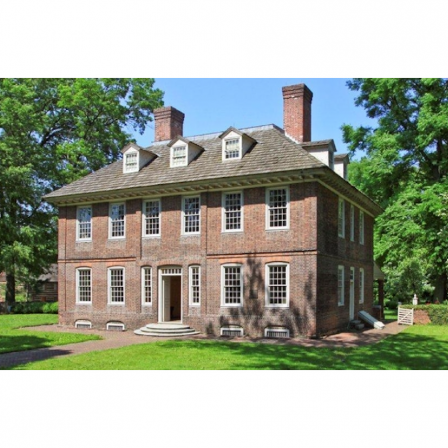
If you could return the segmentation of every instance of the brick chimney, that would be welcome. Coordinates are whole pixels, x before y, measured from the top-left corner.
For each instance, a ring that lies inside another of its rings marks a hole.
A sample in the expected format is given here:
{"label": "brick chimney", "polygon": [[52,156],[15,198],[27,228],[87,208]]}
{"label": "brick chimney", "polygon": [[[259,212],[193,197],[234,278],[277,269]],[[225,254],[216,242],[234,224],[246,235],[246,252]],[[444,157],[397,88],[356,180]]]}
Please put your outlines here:
{"label": "brick chimney", "polygon": [[284,111],[284,130],[288,135],[300,143],[311,141],[311,106],[313,94],[305,84],[300,84],[296,85],[283,87]]}
{"label": "brick chimney", "polygon": [[183,124],[185,116],[184,114],[173,107],[165,107],[154,110],[155,130],[155,142],[170,140],[174,139],[177,136],[183,136]]}

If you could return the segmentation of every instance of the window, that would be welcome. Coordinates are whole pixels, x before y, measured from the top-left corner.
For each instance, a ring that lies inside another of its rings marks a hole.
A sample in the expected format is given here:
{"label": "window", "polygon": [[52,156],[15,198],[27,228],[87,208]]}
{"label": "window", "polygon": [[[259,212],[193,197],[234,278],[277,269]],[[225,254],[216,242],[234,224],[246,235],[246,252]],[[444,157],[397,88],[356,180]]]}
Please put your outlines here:
{"label": "window", "polygon": [[364,231],[365,226],[364,225],[364,212],[360,211],[359,220],[359,240],[360,244],[364,244],[365,240]]}
{"label": "window", "polygon": [[78,207],[77,212],[77,240],[82,241],[90,241],[92,237],[92,206],[81,206],[83,207]]}
{"label": "window", "polygon": [[225,140],[224,160],[228,160],[237,159],[241,159],[241,146],[239,137],[234,139]]}
{"label": "window", "polygon": [[171,167],[174,167],[187,166],[187,146],[185,145],[183,146],[173,147],[172,150],[172,154]]}
{"label": "window", "polygon": [[125,203],[119,204],[110,204],[110,221],[109,238],[125,238]]}
{"label": "window", "polygon": [[142,268],[142,304],[145,305],[152,305],[152,278],[151,280],[152,273],[152,269],[149,267],[146,267]]}
{"label": "window", "polygon": [[200,305],[200,266],[190,266],[189,284],[189,288],[190,306],[196,306]]}
{"label": "window", "polygon": [[344,266],[338,266],[338,305],[341,306],[345,305],[344,304],[345,290],[345,281],[344,276],[345,278],[344,270]]}
{"label": "window", "polygon": [[200,196],[194,197],[183,197],[183,234],[200,234]]}
{"label": "window", "polygon": [[76,270],[76,302],[82,304],[90,304],[92,301],[92,291],[91,272],[91,268],[81,268]]}
{"label": "window", "polygon": [[109,304],[116,304],[120,305],[124,304],[125,300],[125,273],[124,268],[110,268],[108,272],[108,298]]}
{"label": "window", "polygon": [[234,192],[230,193],[223,193],[223,231],[228,232],[237,231],[241,231],[243,228],[243,219],[242,212],[243,200],[243,196],[241,192]]}
{"label": "window", "polygon": [[339,198],[338,207],[338,233],[339,237],[345,238],[345,203],[343,199]]}
{"label": "window", "polygon": [[276,263],[274,264],[270,264],[266,266],[266,307],[289,307],[289,265],[282,263]]}
{"label": "window", "polygon": [[237,306],[235,307],[242,306],[243,300],[243,271],[241,265],[226,265],[222,267],[222,306],[230,306],[228,307]]}
{"label": "window", "polygon": [[359,275],[359,292],[360,296],[359,303],[362,304],[364,303],[364,286],[365,282],[364,275],[364,269],[362,268],[360,268]]}
{"label": "window", "polygon": [[143,226],[143,236],[160,236],[160,222],[161,204],[161,200],[149,200],[143,202],[143,217],[144,221]]}
{"label": "window", "polygon": [[136,152],[130,152],[125,154],[125,173],[138,172],[138,153]]}
{"label": "window", "polygon": [[289,187],[283,187],[280,188],[267,189],[267,229],[289,229]]}
{"label": "window", "polygon": [[355,210],[354,205],[351,204],[350,207],[350,241],[355,241]]}

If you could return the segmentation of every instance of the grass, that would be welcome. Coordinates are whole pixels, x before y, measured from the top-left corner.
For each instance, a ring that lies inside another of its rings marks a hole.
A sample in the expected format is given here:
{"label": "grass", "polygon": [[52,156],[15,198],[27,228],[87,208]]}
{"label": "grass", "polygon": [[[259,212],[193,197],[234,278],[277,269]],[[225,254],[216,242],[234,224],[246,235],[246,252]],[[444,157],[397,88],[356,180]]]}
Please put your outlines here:
{"label": "grass", "polygon": [[59,345],[63,345],[91,340],[100,339],[98,335],[86,335],[67,333],[45,332],[30,330],[20,327],[56,324],[58,320],[58,315],[42,314],[33,314],[31,315],[0,315],[0,354],[4,353],[28,350]]}
{"label": "grass", "polygon": [[390,310],[386,308],[385,310],[384,308],[384,319],[387,320],[397,320],[398,318],[398,309],[392,310]]}
{"label": "grass", "polygon": [[349,349],[308,348],[283,345],[187,340],[183,341],[167,341],[130,346],[118,349],[109,350],[32,363],[17,367],[15,369],[82,370],[140,370],[144,369],[155,370],[216,370],[241,369],[288,370],[292,369],[347,370],[427,370],[448,369],[448,327],[429,325],[411,327],[397,335],[391,336],[374,345]]}

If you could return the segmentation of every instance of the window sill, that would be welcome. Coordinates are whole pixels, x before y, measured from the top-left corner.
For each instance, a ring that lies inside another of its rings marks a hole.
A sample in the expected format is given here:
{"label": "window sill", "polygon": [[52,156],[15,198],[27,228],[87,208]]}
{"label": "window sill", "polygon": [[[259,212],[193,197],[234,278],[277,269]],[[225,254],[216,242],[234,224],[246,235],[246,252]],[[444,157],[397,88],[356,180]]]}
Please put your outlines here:
{"label": "window sill", "polygon": [[277,305],[265,304],[265,308],[268,309],[288,309],[290,308],[289,304],[287,305]]}
{"label": "window sill", "polygon": [[161,235],[159,234],[157,235],[143,235],[142,238],[145,239],[161,239]]}
{"label": "window sill", "polygon": [[285,231],[289,231],[290,229],[290,227],[280,227],[278,228],[265,228],[266,232]]}
{"label": "window sill", "polygon": [[91,243],[92,241],[92,239],[76,239],[76,243]]}
{"label": "window sill", "polygon": [[231,305],[221,304],[221,308],[243,308],[243,304],[239,304]]}

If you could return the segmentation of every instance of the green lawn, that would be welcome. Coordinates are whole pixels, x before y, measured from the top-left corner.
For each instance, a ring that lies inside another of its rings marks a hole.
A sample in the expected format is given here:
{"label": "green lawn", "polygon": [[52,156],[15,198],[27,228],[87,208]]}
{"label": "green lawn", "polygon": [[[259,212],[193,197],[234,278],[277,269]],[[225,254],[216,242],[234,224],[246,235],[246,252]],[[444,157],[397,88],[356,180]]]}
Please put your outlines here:
{"label": "green lawn", "polygon": [[88,335],[65,333],[42,332],[38,331],[23,329],[19,329],[20,327],[53,324],[57,323],[58,319],[58,315],[44,314],[34,314],[32,315],[0,315],[0,354],[3,353],[27,350],[58,345],[63,345],[95,339],[100,339],[100,337],[95,335]]}
{"label": "green lawn", "polygon": [[167,341],[131,346],[123,348],[90,353],[28,364],[16,369],[39,369],[62,370],[74,369],[107,370],[121,369],[125,370],[148,369],[153,370],[248,369],[334,369],[341,370],[404,369],[425,370],[448,369],[448,327],[428,325],[410,327],[400,334],[389,337],[374,345],[353,349],[331,349],[295,347],[283,345],[188,340],[184,341]]}

